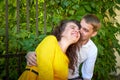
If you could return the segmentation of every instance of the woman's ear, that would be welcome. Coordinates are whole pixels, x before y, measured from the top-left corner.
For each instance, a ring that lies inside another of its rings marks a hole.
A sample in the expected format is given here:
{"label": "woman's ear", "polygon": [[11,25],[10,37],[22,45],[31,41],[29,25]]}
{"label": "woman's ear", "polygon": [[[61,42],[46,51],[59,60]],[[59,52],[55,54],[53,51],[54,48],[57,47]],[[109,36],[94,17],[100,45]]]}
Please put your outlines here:
{"label": "woman's ear", "polygon": [[97,35],[97,31],[94,31],[92,35],[92,37],[96,36]]}

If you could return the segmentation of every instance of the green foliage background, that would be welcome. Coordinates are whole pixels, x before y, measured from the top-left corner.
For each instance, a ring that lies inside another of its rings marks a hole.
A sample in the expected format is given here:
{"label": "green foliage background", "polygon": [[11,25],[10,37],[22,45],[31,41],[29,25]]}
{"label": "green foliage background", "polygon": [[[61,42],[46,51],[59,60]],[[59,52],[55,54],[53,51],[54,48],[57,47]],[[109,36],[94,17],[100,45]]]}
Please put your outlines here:
{"label": "green foliage background", "polygon": [[[95,66],[94,75],[92,80],[111,80],[110,73],[116,71],[116,58],[114,54],[115,50],[116,51],[120,54],[120,44],[118,44],[118,40],[116,39],[116,35],[120,34],[120,25],[116,20],[115,18],[116,14],[114,10],[116,9],[120,10],[119,0],[91,0],[45,0],[47,1],[42,0],[38,0],[38,6],[39,10],[38,21],[39,21],[38,26],[39,36],[36,35],[36,12],[35,8],[36,4],[36,0],[29,0],[29,17],[30,25],[29,23],[30,28],[29,31],[26,27],[27,23],[26,22],[26,1],[28,0],[20,0],[20,15],[19,13],[20,21],[20,25],[19,23],[20,29],[18,33],[17,28],[17,17],[16,13],[17,3],[15,0],[8,0],[8,12],[9,40],[9,50],[8,50],[10,54],[15,54],[18,52],[22,52],[27,53],[25,52],[34,50],[38,43],[46,36],[44,28],[45,26],[44,24],[45,20],[46,20],[46,29],[47,35],[48,35],[58,22],[63,19],[76,19],[80,21],[82,17],[86,14],[91,13],[97,15],[101,21],[102,25],[102,26],[96,37],[92,39],[96,44],[99,50],[98,55],[97,61]],[[0,0],[0,55],[4,55],[6,52],[5,47],[6,43],[5,42],[6,38],[5,31],[6,24],[5,19],[5,0]],[[10,66],[9,64],[10,71],[9,76],[10,80],[15,80],[17,79],[19,75],[17,73],[17,62],[15,58],[11,58],[9,61]],[[4,79],[5,75],[5,67],[4,69],[5,64],[5,60],[4,58],[0,58],[0,79]],[[45,14],[44,12],[45,10],[43,7],[44,3],[46,3],[46,18],[47,19],[44,18]],[[25,60],[21,65],[24,70],[25,64]]]}

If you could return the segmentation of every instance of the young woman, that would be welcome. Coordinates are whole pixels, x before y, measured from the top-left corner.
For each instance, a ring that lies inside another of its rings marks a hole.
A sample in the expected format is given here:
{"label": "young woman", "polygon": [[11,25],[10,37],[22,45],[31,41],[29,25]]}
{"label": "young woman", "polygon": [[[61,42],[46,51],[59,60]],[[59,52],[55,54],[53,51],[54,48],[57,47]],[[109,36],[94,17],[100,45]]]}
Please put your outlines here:
{"label": "young woman", "polygon": [[75,65],[77,60],[76,51],[77,45],[77,41],[80,40],[80,35],[79,31],[80,27],[81,27],[79,22],[75,20],[63,20],[65,21],[61,21],[61,22],[55,29],[52,33],[52,35],[50,35],[44,38],[42,42],[38,45],[35,51],[36,52],[37,62],[37,66],[26,66],[26,70],[23,73],[19,78],[18,80],[67,80],[68,78],[68,68],[71,68],[74,72],[74,65]]}

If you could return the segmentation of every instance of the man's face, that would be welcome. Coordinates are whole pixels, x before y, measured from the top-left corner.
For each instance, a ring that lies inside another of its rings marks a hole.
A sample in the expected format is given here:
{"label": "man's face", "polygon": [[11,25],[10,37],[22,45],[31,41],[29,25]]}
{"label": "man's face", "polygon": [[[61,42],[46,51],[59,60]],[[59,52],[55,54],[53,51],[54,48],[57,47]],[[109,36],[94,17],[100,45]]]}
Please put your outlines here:
{"label": "man's face", "polygon": [[90,24],[86,23],[84,19],[82,19],[80,23],[81,25],[81,27],[80,32],[82,37],[82,41],[87,41],[92,37],[94,36],[95,32],[93,30],[93,26]]}

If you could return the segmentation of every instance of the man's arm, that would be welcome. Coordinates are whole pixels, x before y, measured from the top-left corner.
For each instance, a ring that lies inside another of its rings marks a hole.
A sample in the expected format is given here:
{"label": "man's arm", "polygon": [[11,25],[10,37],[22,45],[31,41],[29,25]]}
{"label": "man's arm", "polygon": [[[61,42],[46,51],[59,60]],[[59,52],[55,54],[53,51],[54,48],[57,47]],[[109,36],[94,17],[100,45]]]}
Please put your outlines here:
{"label": "man's arm", "polygon": [[27,65],[30,66],[37,66],[36,59],[36,53],[34,52],[28,52],[25,57],[27,61]]}
{"label": "man's arm", "polygon": [[83,61],[82,70],[82,74],[83,80],[91,80],[91,79],[93,75],[94,68],[97,56],[97,54],[93,55],[90,57],[84,62]]}

